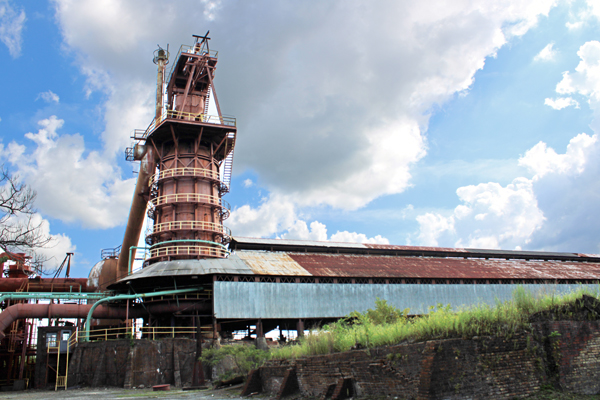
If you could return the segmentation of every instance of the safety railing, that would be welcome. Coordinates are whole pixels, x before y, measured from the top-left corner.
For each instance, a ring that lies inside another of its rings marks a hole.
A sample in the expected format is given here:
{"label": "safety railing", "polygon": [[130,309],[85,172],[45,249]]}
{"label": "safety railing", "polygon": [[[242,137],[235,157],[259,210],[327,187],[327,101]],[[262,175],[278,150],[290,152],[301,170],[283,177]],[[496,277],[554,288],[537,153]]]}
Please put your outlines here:
{"label": "safety railing", "polygon": [[[89,341],[104,341],[130,339],[148,339],[153,340],[165,338],[186,337],[194,337],[197,333],[197,328],[192,326],[184,327],[140,327],[134,328],[133,325],[128,327],[124,327],[100,329],[94,329],[89,331]],[[85,330],[78,333],[78,340],[85,341]],[[213,329],[211,326],[205,326],[200,329],[205,332]]]}
{"label": "safety railing", "polygon": [[223,248],[206,246],[190,245],[177,245],[173,246],[159,247],[150,250],[150,259],[154,258],[172,256],[197,256],[217,258],[224,258],[228,256],[229,252]]}
{"label": "safety railing", "polygon": [[200,122],[209,124],[222,125],[233,127],[236,127],[236,118],[229,116],[222,116],[208,115],[201,113],[193,113],[175,110],[165,110],[167,111],[162,113],[159,119],[154,119],[145,131],[143,138],[145,138],[158,126],[166,119],[174,119],[195,122]]}
{"label": "safety railing", "polygon": [[147,185],[151,187],[154,183],[167,178],[188,176],[187,177],[205,178],[210,180],[219,181],[220,179],[218,171],[213,171],[208,169],[200,168],[175,168],[163,170],[158,173],[151,176]]}
{"label": "safety railing", "polygon": [[216,58],[218,57],[218,51],[214,50],[207,51],[204,49],[196,50],[194,45],[181,45],[179,50],[175,58],[175,62],[173,63],[166,82],[170,82],[170,80],[174,71],[177,66],[181,53],[185,53],[201,55],[208,55],[209,57]]}
{"label": "safety railing", "polygon": [[191,203],[201,203],[205,204],[218,206],[225,209],[230,210],[230,205],[220,197],[205,194],[191,193],[177,193],[175,194],[170,194],[161,196],[151,199],[151,203],[156,207],[171,203],[180,203],[184,202]]}
{"label": "safety railing", "polygon": [[171,222],[165,222],[153,225],[153,229],[147,231],[149,235],[160,233],[168,231],[181,230],[195,230],[210,231],[227,236],[231,236],[231,230],[223,225],[215,223],[202,221],[173,221]]}

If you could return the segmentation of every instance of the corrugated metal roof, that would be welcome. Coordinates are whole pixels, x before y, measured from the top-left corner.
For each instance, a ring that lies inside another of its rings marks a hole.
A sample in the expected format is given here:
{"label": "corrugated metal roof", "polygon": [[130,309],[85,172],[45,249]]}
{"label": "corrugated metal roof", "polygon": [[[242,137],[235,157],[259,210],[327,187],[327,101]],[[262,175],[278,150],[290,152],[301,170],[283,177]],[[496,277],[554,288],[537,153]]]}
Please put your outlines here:
{"label": "corrugated metal roof", "polygon": [[378,256],[370,255],[245,251],[238,251],[226,259],[189,260],[167,261],[156,263],[124,279],[128,280],[161,276],[207,275],[216,274],[290,276],[342,277],[369,278],[466,279],[529,279],[583,280],[600,279],[600,263],[561,261],[531,261],[521,260],[424,257],[406,256]]}
{"label": "corrugated metal roof", "polygon": [[200,275],[223,274],[252,275],[255,273],[237,255],[232,254],[228,259],[181,260],[157,262],[119,281],[126,282],[131,280],[163,276],[179,276]]}
{"label": "corrugated metal roof", "polygon": [[535,261],[492,259],[477,259],[387,256],[316,254],[290,253],[290,257],[306,270],[315,276],[370,277],[390,278],[394,277],[411,278],[482,279],[600,279],[600,264],[592,263],[552,261]]}
{"label": "corrugated metal roof", "polygon": [[271,275],[294,276],[311,276],[311,274],[303,268],[292,258],[286,253],[264,252],[240,252],[236,254],[252,271],[255,275]]}

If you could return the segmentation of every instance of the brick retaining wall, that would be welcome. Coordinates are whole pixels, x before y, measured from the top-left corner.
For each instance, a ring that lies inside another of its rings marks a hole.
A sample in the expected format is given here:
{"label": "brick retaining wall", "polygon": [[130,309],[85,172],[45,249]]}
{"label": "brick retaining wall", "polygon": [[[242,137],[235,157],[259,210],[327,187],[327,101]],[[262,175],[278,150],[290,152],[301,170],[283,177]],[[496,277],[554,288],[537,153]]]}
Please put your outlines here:
{"label": "brick retaining wall", "polygon": [[[295,388],[296,395],[337,399],[352,397],[365,397],[374,398],[392,396],[401,399],[460,399],[471,398],[504,399],[526,397],[540,390],[543,385],[552,385],[567,392],[590,394],[600,393],[600,322],[572,321],[546,321],[532,324],[532,332],[504,339],[492,337],[438,340],[416,343],[408,343],[387,347],[303,358],[291,361],[271,361],[265,366],[251,373],[242,394],[247,395],[254,392],[262,392],[274,397],[291,394],[289,388]],[[294,375],[294,384],[289,382]]]}

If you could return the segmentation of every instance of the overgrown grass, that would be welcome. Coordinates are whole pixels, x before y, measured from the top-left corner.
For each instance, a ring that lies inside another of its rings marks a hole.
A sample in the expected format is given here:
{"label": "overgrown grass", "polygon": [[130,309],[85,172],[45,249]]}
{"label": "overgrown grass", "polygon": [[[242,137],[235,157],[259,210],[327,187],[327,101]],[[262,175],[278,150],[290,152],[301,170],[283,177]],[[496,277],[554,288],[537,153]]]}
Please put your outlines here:
{"label": "overgrown grass", "polygon": [[227,371],[222,375],[216,378],[222,381],[238,376],[246,377],[251,370],[260,366],[269,358],[269,352],[261,350],[251,346],[241,344],[239,345],[230,345],[219,348],[213,348],[204,350],[200,359],[205,363],[211,366],[215,366],[227,357],[230,357],[234,365],[233,369]]}
{"label": "overgrown grass", "polygon": [[497,301],[495,307],[483,304],[453,311],[450,306],[439,305],[432,307],[427,315],[416,318],[407,318],[408,310],[401,311],[389,305],[383,300],[378,300],[376,310],[368,310],[365,314],[355,313],[337,322],[314,331],[299,340],[298,344],[271,350],[271,359],[284,359],[346,351],[354,347],[369,348],[397,344],[405,340],[423,341],[424,340],[450,338],[470,338],[474,336],[491,336],[510,337],[516,333],[530,328],[529,317],[534,313],[556,309],[564,305],[574,302],[585,294],[598,297],[600,293],[600,286],[596,288],[582,287],[571,293],[559,296],[553,293],[535,295],[520,286],[515,289],[511,301],[502,302]]}

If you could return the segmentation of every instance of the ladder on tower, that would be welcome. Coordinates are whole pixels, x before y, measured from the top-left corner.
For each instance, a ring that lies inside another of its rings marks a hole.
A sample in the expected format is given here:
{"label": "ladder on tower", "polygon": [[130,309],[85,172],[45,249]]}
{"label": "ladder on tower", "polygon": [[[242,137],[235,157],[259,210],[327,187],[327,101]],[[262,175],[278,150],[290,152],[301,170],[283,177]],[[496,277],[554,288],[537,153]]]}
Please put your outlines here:
{"label": "ladder on tower", "polygon": [[231,184],[232,168],[234,152],[235,140],[236,136],[235,132],[229,132],[227,139],[227,146],[231,149],[227,155],[224,161],[223,169],[222,174],[222,184],[224,193],[229,192],[230,184]]}
{"label": "ladder on tower", "polygon": [[212,91],[212,87],[211,85],[208,89],[205,100],[204,107],[204,111],[203,111],[205,116],[208,116],[209,110],[210,96]]}

